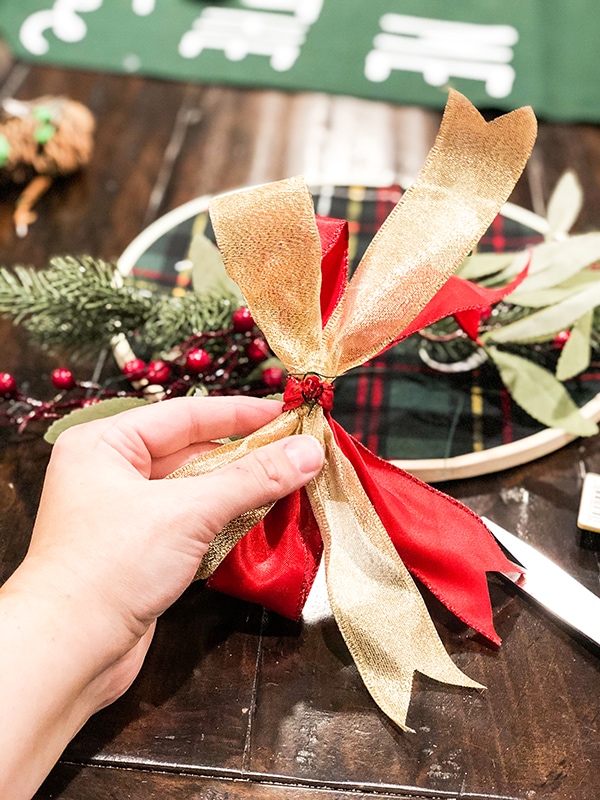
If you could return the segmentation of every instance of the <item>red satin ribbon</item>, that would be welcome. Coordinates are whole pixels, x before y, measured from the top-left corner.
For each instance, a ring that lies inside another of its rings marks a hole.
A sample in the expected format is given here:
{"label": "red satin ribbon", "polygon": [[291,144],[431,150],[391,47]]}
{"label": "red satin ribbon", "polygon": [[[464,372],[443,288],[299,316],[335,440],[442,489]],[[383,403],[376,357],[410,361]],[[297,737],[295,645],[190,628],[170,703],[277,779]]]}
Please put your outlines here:
{"label": "red satin ribbon", "polygon": [[[486,577],[488,571],[515,571],[479,518],[464,505],[379,458],[354,439],[326,413],[337,444],[352,464],[367,494],[405,565],[454,614],[492,642],[499,644],[500,640],[494,628]],[[209,579],[209,585],[234,596],[255,602],[293,619],[299,618],[317,570],[322,551],[320,534],[305,492],[301,490],[275,505],[262,521],[237,544]],[[473,311],[468,319],[471,329],[479,311],[511,292],[525,276],[526,271],[502,290],[489,290],[453,276],[390,346],[443,317]],[[347,280],[347,223],[317,217],[323,255],[322,268],[321,310],[324,325],[338,301]],[[283,400],[291,409],[304,402],[319,402],[328,413],[333,401],[333,386],[312,373],[301,379],[290,377]]]}

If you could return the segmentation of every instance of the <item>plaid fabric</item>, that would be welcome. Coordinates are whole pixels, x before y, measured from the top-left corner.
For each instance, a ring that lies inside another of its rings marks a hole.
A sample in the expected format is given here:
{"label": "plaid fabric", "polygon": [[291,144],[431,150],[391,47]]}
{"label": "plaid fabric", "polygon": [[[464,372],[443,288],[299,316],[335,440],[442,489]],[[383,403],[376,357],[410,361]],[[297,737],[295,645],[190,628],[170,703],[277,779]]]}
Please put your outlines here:
{"label": "plaid fabric", "polygon": [[[420,336],[416,335],[336,381],[334,416],[350,433],[383,458],[447,458],[512,442],[541,430],[542,426],[512,402],[494,367],[487,363],[473,371],[457,374],[444,374],[427,367],[419,357]],[[354,187],[313,187],[316,213],[349,221],[349,248],[351,271],[358,264],[372,238],[403,194],[399,187],[374,188]],[[185,260],[194,220],[187,220],[159,239],[142,257],[134,273],[138,278],[180,291],[188,279],[185,270],[175,270],[175,264]],[[539,233],[499,215],[480,241],[479,249],[493,252],[518,251],[541,240]],[[583,405],[600,391],[600,364],[595,364],[586,374],[569,383],[569,389],[576,403]],[[212,234],[208,223],[205,232]]]}

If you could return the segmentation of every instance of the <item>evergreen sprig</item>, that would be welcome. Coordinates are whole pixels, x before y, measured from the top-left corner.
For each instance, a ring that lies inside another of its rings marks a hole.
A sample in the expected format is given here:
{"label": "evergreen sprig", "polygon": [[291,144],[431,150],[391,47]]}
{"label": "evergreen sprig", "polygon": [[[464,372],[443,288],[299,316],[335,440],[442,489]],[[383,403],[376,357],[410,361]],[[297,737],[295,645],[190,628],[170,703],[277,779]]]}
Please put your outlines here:
{"label": "evergreen sprig", "polygon": [[229,325],[234,307],[231,298],[190,293],[180,298],[157,292],[150,293],[139,289],[133,282],[122,277],[114,265],[85,256],[80,258],[68,257],[51,259],[48,269],[37,271],[30,267],[17,266],[14,270],[0,268],[0,314],[24,326],[38,342],[52,349],[67,349],[76,353],[96,351],[110,344],[116,334],[124,334],[150,343],[155,352],[166,351],[197,333],[219,330]]}
{"label": "evergreen sprig", "polygon": [[232,315],[238,304],[228,296],[219,297],[195,291],[186,293],[179,297],[159,293],[155,298],[156,306],[146,320],[141,333],[144,340],[152,344],[155,351],[165,352],[187,340],[191,336],[209,332],[220,331],[230,327],[232,323]]}

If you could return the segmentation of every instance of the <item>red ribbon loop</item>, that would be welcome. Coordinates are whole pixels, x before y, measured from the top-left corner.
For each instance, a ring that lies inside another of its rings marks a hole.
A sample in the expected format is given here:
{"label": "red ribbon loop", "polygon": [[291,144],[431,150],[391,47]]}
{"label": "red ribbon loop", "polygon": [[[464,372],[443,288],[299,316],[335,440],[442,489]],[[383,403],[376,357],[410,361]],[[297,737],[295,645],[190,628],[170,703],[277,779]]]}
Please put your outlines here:
{"label": "red ribbon loop", "polygon": [[332,384],[324,380],[315,373],[309,373],[301,379],[291,375],[287,379],[283,397],[284,403],[283,410],[288,411],[297,408],[305,403],[312,407],[316,403],[323,407],[324,411],[330,411],[333,406],[333,398],[334,388]]}

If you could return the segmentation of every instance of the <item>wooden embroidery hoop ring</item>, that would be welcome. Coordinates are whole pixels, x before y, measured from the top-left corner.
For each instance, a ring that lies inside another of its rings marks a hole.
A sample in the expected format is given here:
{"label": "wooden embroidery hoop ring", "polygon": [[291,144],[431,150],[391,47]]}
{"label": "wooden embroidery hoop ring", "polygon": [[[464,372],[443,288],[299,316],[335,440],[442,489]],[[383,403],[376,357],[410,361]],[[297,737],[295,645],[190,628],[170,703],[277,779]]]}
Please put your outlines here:
{"label": "wooden embroidery hoop ring", "polygon": [[[559,429],[547,428],[541,431],[516,441],[479,451],[446,458],[408,459],[390,459],[391,463],[430,483],[475,477],[521,465],[556,451],[578,437]],[[149,247],[173,228],[192,217],[207,210],[211,195],[206,195],[190,201],[170,211],[152,223],[133,240],[118,260],[117,267],[122,275],[128,275]],[[522,224],[541,234],[548,233],[548,224],[546,220],[533,212],[507,202],[499,213],[506,218]],[[600,393],[579,409],[585,418],[598,422],[600,418]],[[135,357],[125,340],[115,343],[114,351],[117,362],[121,366],[129,359]],[[313,187],[314,192],[323,187]]]}

